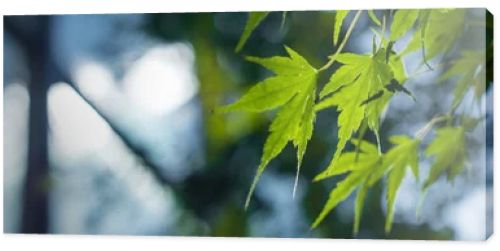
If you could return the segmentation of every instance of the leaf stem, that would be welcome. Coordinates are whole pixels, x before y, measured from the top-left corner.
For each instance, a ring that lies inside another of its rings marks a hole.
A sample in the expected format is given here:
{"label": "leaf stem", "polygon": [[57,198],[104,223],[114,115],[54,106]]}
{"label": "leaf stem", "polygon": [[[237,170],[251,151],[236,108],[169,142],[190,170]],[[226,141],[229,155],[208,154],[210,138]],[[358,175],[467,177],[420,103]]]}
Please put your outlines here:
{"label": "leaf stem", "polygon": [[341,53],[347,42],[349,38],[363,11],[362,10],[358,10],[355,15],[349,26],[349,27],[341,43],[334,54],[328,58],[330,58],[330,59],[325,65],[321,67],[318,71],[319,72],[323,71],[327,69],[336,61],[336,57]]}
{"label": "leaf stem", "polygon": [[421,128],[415,133],[415,138],[422,140],[430,131],[435,124],[449,119],[449,115],[443,115],[441,116],[437,116],[432,119],[425,125]]}
{"label": "leaf stem", "polygon": [[433,69],[428,69],[428,68],[424,70],[419,70],[423,67],[419,66],[417,69],[411,76],[408,76],[408,79],[414,78],[419,75],[427,73],[441,67],[444,67],[444,63],[439,63],[435,65]]}

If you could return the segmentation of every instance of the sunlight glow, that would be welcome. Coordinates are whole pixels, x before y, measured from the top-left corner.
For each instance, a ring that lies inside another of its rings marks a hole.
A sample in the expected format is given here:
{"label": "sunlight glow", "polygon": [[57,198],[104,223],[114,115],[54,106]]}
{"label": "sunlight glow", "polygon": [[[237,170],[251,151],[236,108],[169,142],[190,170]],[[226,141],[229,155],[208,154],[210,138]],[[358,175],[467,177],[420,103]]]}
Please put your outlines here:
{"label": "sunlight glow", "polygon": [[197,83],[193,68],[194,58],[193,50],[185,44],[179,43],[174,44],[157,46],[150,49],[132,65],[130,69],[126,74],[124,80],[124,87],[126,93],[134,103],[147,112],[153,115],[160,115],[172,111],[187,102],[193,97],[197,90]]}
{"label": "sunlight glow", "polygon": [[30,100],[28,91],[25,85],[18,83],[11,83],[6,85],[4,90],[3,109],[4,115],[3,119],[4,131],[3,169],[4,207],[3,206],[4,230],[5,233],[15,233],[19,230],[21,215],[21,199],[19,195],[22,191],[27,162],[28,130],[28,122],[29,104]]}
{"label": "sunlight glow", "polygon": [[[53,232],[80,234],[86,233],[101,234],[139,234],[150,233],[161,234],[171,228],[177,219],[177,210],[170,190],[157,184],[156,180],[123,144],[113,132],[106,122],[66,83],[54,83],[49,91],[48,98],[51,138],[52,160],[55,164],[51,167],[56,171],[51,175],[55,183],[52,198],[53,203],[52,208],[53,219],[51,227]],[[108,194],[112,194],[113,199],[109,199]]]}
{"label": "sunlight glow", "polygon": [[114,79],[111,71],[103,65],[95,61],[86,60],[82,60],[76,64],[76,66],[73,71],[73,76],[75,77],[75,81],[83,92],[96,99],[104,98],[112,91],[114,83]]}
{"label": "sunlight glow", "polygon": [[64,83],[54,83],[50,89],[48,95],[50,129],[54,132],[54,143],[59,146],[63,153],[75,157],[83,157],[94,152],[101,150],[110,139],[110,128],[91,107],[86,104],[71,87]]}

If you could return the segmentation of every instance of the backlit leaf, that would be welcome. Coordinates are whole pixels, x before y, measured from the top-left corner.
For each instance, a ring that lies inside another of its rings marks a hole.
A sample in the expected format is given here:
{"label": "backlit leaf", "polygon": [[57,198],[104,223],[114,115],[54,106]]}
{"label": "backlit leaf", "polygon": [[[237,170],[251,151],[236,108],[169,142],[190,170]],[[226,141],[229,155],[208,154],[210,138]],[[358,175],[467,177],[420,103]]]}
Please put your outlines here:
{"label": "backlit leaf", "polygon": [[[372,144],[363,140],[360,149],[361,152],[348,152],[341,154],[338,161],[333,169],[333,163],[330,163],[330,166],[326,170],[319,174],[314,178],[314,181],[318,181],[323,179],[353,171],[362,170],[374,165],[380,160],[380,157],[377,148]],[[352,143],[357,141],[351,140]]]}
{"label": "backlit leaf", "polygon": [[[298,175],[307,144],[312,135],[315,113],[314,108],[315,104],[317,71],[301,56],[290,48],[286,47],[289,57],[277,57],[265,58],[247,57],[249,61],[262,65],[275,73],[276,75],[266,79],[252,87],[246,94],[237,101],[220,109],[220,111],[225,112],[239,110],[258,112],[278,108],[279,110],[271,124],[269,129],[270,133],[265,142],[260,164],[247,196],[245,206],[248,207],[252,195],[260,177],[271,160],[275,158],[286,146],[290,141],[297,149],[297,175]],[[296,183],[294,187],[294,193],[296,188]]]}
{"label": "backlit leaf", "polygon": [[419,10],[398,10],[395,14],[390,29],[390,39],[391,41],[395,41],[407,33],[413,26],[418,17]]}
{"label": "backlit leaf", "polygon": [[352,173],[346,177],[343,181],[339,182],[335,188],[332,191],[329,196],[329,198],[318,217],[317,217],[312,225],[312,229],[318,226],[328,214],[332,210],[341,202],[349,197],[356,188],[366,179],[367,173],[362,171],[358,171]]}
{"label": "backlit leaf", "polygon": [[436,9],[434,10],[427,10],[424,12],[427,18],[421,20],[419,27],[414,33],[412,38],[407,47],[402,53],[403,55],[419,49],[425,50],[425,60],[429,60],[442,53],[449,51],[456,42],[462,33],[465,21],[465,9]]}
{"label": "backlit leaf", "polygon": [[262,22],[264,18],[266,18],[269,13],[270,12],[250,12],[243,32],[237,45],[235,51],[238,52],[243,48],[246,42],[255,28]]}
{"label": "backlit leaf", "polygon": [[321,212],[313,223],[312,228],[317,227],[328,214],[332,210],[341,202],[348,198],[353,191],[359,188],[356,200],[355,217],[355,225],[353,231],[355,234],[359,228],[360,216],[363,206],[367,190],[370,186],[365,182],[371,174],[370,170],[381,163],[377,148],[371,143],[363,140],[353,140],[350,142],[359,147],[360,151],[359,153],[355,151],[343,153],[339,159],[337,168],[333,169],[329,168],[323,172],[316,176],[315,180],[319,180],[341,174],[348,173],[344,180],[340,181],[332,191],[329,196],[329,198]]}
{"label": "backlit leaf", "polygon": [[361,220],[362,213],[364,206],[365,199],[369,188],[369,186],[365,183],[362,187],[358,189],[358,191],[355,202],[354,224],[353,229],[353,233],[355,236],[359,232],[359,228]]}
{"label": "backlit leaf", "polygon": [[437,129],[435,138],[427,148],[425,152],[428,157],[432,157],[434,158],[429,175],[424,183],[424,191],[439,178],[442,174],[446,173],[449,181],[451,180],[463,170],[466,158],[465,141],[465,129],[462,127],[444,127]]}
{"label": "backlit leaf", "polygon": [[337,45],[343,22],[349,13],[349,10],[337,10],[335,14],[334,28],[333,31],[333,41],[334,45]]}
{"label": "backlit leaf", "polygon": [[[351,137],[359,128],[363,119],[368,115],[368,123],[371,130],[378,129],[378,123],[381,107],[374,108],[373,104],[381,105],[377,102],[372,102],[366,105],[362,105],[368,98],[376,94],[383,89],[385,84],[389,83],[393,76],[392,68],[386,63],[383,56],[375,55],[358,55],[350,53],[344,53],[337,56],[337,61],[343,64],[331,78],[330,81],[322,92],[323,96],[336,91],[333,95],[322,100],[318,105],[317,110],[323,109],[328,107],[335,106],[340,113],[338,119],[338,143],[330,168],[334,168],[335,163],[338,159],[347,142]],[[339,70],[342,74],[338,74]]]}
{"label": "backlit leaf", "polygon": [[326,216],[331,211],[341,202],[349,197],[354,190],[358,189],[355,204],[355,215],[353,231],[355,235],[358,231],[365,198],[368,189],[381,179],[384,174],[388,173],[386,198],[387,208],[387,214],[385,228],[386,232],[390,232],[392,225],[394,214],[394,205],[396,198],[397,192],[406,173],[408,168],[412,170],[414,175],[418,180],[418,159],[420,140],[414,139],[402,135],[400,136],[393,136],[389,139],[394,146],[386,153],[380,156],[376,147],[372,144],[366,141],[360,140],[351,140],[351,142],[359,148],[361,152],[346,152],[341,155],[335,169],[329,168],[315,177],[315,181],[338,175],[348,173],[346,177],[341,181],[337,185],[331,192],[328,200],[320,214],[316,219],[313,225],[314,229]]}
{"label": "backlit leaf", "polygon": [[469,50],[465,50],[459,58],[451,63],[451,67],[440,76],[438,80],[442,81],[452,77],[458,77],[458,78],[454,92],[454,99],[451,107],[457,107],[469,89],[474,88],[475,94],[475,98],[479,98],[483,94],[486,85],[484,77],[485,77],[485,65],[486,63],[484,51],[480,50],[476,51]]}
{"label": "backlit leaf", "polygon": [[417,179],[419,174],[418,167],[418,156],[420,141],[418,140],[412,139],[406,136],[394,136],[389,139],[394,146],[383,156],[383,166],[389,170],[387,182],[387,193],[386,197],[387,201],[387,213],[385,227],[385,232],[390,232],[391,230],[394,214],[394,205],[396,198],[397,192],[406,173],[408,166],[411,170]]}

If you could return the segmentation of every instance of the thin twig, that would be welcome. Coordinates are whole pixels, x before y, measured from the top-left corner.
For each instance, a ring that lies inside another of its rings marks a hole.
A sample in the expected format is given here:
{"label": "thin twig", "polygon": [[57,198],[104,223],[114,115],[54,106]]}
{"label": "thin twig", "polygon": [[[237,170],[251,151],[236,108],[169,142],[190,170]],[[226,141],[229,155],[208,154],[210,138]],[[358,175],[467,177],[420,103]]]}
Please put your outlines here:
{"label": "thin twig", "polygon": [[437,116],[432,119],[425,125],[421,128],[415,133],[415,138],[422,140],[430,131],[435,124],[443,121],[447,120],[449,116],[448,115],[445,115],[441,116]]}
{"label": "thin twig", "polygon": [[427,69],[418,71],[424,65],[419,66],[417,70],[410,76],[409,75],[408,79],[413,78],[419,75],[424,74],[429,72],[434,71],[438,68],[443,67],[445,65],[442,61],[441,63],[437,64],[432,68],[434,69],[425,68]]}
{"label": "thin twig", "polygon": [[317,71],[319,72],[323,71],[327,69],[336,61],[336,57],[341,53],[347,42],[349,38],[363,11],[359,9],[351,22],[351,23],[341,43],[337,49],[337,51],[331,57],[330,55],[330,60],[323,66]]}

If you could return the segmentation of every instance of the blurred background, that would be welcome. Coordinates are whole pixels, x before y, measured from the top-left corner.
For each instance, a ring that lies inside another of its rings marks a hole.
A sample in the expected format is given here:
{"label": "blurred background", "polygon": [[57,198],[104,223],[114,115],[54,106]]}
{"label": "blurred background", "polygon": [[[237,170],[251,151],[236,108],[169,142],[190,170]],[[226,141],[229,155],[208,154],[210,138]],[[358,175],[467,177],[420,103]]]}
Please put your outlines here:
{"label": "blurred background", "polygon": [[[266,56],[285,55],[284,44],[299,52],[315,67],[321,66],[335,49],[331,44],[333,12],[295,12],[288,12],[282,26],[282,12],[272,12],[254,32],[240,55],[233,52],[247,19],[247,13],[220,13],[4,16],[4,74],[3,78],[4,132],[4,216],[4,233],[17,233],[218,236],[352,238],[353,210],[354,199],[350,198],[333,211],[317,229],[311,231],[309,226],[321,210],[338,178],[312,184],[312,178],[327,166],[336,147],[336,112],[332,109],[318,113],[313,137],[306,152],[296,197],[291,199],[297,158],[290,145],[268,167],[261,179],[248,210],[244,211],[244,200],[258,164],[272,114],[231,113],[214,114],[215,107],[237,100],[250,86],[272,74],[260,66],[244,61],[243,55]],[[492,221],[492,167],[491,160],[492,142],[492,88],[488,84],[487,92],[471,113],[486,117],[471,135],[468,153],[470,167],[451,184],[442,178],[432,186],[422,205],[421,216],[417,219],[415,212],[421,198],[417,181],[410,174],[405,178],[397,197],[393,232],[384,234],[385,206],[384,183],[377,184],[367,196],[358,238],[435,239],[484,240]],[[383,119],[381,133],[383,139],[394,134],[413,134],[435,115],[448,110],[453,98],[454,82],[437,85],[435,80],[443,70],[438,69],[414,76],[405,86],[418,98],[416,103],[403,94],[395,94]],[[466,27],[460,45],[449,56],[456,56],[465,48],[473,47],[486,50],[492,39],[485,31],[493,29],[486,22],[486,9],[471,9],[467,14],[472,25]],[[360,53],[371,52],[373,23],[363,15],[345,50]],[[405,57],[407,74],[411,75],[419,69],[422,56],[417,52]],[[421,158],[422,177],[426,176],[431,163],[428,158]],[[399,52],[412,35],[408,34],[395,48]],[[472,102],[473,94],[469,92],[464,103]],[[382,141],[383,150],[391,146],[387,141]]]}

